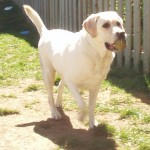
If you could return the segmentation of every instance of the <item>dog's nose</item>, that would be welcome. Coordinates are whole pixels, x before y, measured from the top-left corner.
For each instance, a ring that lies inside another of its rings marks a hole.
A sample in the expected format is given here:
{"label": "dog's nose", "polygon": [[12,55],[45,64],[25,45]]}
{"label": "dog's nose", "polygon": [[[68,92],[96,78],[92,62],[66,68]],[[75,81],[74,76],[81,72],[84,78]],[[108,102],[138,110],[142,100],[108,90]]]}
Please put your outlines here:
{"label": "dog's nose", "polygon": [[122,32],[117,32],[116,34],[118,39],[125,39],[125,32],[124,31]]}

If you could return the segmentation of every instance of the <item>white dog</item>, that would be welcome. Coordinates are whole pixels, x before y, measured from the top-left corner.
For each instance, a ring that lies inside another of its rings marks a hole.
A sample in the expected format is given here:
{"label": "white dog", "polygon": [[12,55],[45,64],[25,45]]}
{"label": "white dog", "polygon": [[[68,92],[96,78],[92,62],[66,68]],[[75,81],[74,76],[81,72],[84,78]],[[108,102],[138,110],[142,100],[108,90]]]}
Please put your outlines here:
{"label": "white dog", "polygon": [[[99,13],[90,15],[83,23],[83,27],[81,31],[74,33],[64,30],[56,29],[58,30],[48,30],[45,26],[43,22],[40,17],[35,10],[33,10],[30,6],[24,5],[24,9],[29,18],[30,18],[36,27],[40,35],[40,40],[38,45],[40,57],[41,66],[43,74],[44,82],[48,92],[48,97],[51,111],[53,119],[60,119],[61,115],[57,109],[57,107],[62,107],[62,92],[65,85],[68,87],[75,99],[78,105],[80,110],[79,117],[80,120],[83,120],[87,111],[86,104],[82,99],[78,89],[82,88],[89,91],[89,127],[92,128],[95,126],[94,108],[96,103],[97,94],[98,94],[101,82],[105,79],[110,69],[111,64],[115,55],[114,51],[117,50],[114,43],[118,40],[122,39],[125,40],[126,36],[125,31],[123,27],[123,22],[121,18],[117,13],[112,11],[104,12]],[[60,75],[62,80],[59,85],[58,94],[56,101],[54,101],[53,94],[53,86],[54,82],[55,72],[56,72]]]}

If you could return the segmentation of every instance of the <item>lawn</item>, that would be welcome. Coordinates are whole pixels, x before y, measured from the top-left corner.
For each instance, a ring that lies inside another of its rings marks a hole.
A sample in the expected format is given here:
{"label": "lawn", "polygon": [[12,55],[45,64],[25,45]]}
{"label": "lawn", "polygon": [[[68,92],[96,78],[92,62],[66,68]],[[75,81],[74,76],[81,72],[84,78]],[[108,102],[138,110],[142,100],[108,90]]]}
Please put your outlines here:
{"label": "lawn", "polygon": [[[103,83],[98,98],[95,110],[96,114],[96,118],[100,124],[98,128],[88,132],[87,127],[88,128],[87,120],[85,120],[83,129],[87,131],[88,133],[87,138],[80,140],[79,138],[82,134],[78,134],[69,130],[66,135],[62,134],[61,137],[55,137],[54,143],[57,145],[57,149],[65,149],[74,150],[77,144],[77,149],[111,149],[126,150],[130,149],[137,150],[150,150],[150,112],[149,108],[150,100],[150,78],[145,75],[136,73],[131,70],[120,69],[113,66],[107,78]],[[0,34],[0,115],[0,119],[7,120],[7,117],[13,116],[14,120],[24,115],[24,110],[27,112],[40,112],[44,111],[45,105],[41,104],[41,97],[35,96],[40,94],[47,99],[42,79],[38,55],[38,50],[23,39],[7,33],[8,34]],[[63,100],[64,113],[68,113],[70,118],[74,118],[77,120],[73,115],[77,113],[78,109],[68,89],[66,87],[63,95],[64,101]],[[82,91],[81,93],[85,100],[87,99],[87,95],[86,91]],[[39,134],[42,135],[45,133],[43,127]],[[57,86],[54,87],[54,92],[57,93]],[[29,100],[28,99],[28,95],[34,93]],[[29,118],[33,118],[31,113]],[[12,100],[15,107],[11,104]],[[57,82],[60,80],[57,76]],[[43,113],[49,113],[49,110]],[[36,130],[36,125],[34,129],[37,134]],[[19,88],[20,92],[16,92]],[[23,97],[27,97],[26,101]],[[59,120],[56,124],[60,124]],[[47,138],[51,140],[51,138],[46,136]],[[41,108],[37,110],[38,107],[42,107]],[[5,132],[3,132],[5,138]],[[89,143],[87,147],[87,142]]]}

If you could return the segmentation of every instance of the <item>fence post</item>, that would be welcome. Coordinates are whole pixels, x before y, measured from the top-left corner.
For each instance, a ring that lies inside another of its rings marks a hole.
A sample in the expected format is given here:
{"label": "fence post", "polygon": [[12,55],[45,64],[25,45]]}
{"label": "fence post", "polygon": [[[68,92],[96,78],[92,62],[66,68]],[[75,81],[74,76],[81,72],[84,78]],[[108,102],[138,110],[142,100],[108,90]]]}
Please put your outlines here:
{"label": "fence post", "polygon": [[143,10],[144,10],[143,15],[143,44],[144,54],[143,59],[144,57],[143,61],[144,69],[144,73],[149,74],[150,72],[150,0],[143,0],[144,5]]}

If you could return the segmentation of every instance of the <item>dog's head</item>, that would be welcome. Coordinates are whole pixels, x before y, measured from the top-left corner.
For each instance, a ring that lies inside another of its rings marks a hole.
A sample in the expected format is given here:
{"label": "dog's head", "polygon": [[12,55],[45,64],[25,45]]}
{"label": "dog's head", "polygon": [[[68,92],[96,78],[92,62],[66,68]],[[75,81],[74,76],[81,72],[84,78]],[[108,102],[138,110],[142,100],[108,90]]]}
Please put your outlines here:
{"label": "dog's head", "polygon": [[108,11],[106,12],[102,12],[95,14],[90,15],[83,23],[83,26],[86,31],[87,32],[89,33],[91,37],[96,39],[104,44],[107,50],[114,51],[124,49],[126,46],[126,35],[125,30],[123,26],[123,21],[122,19],[116,12],[112,11]]}

